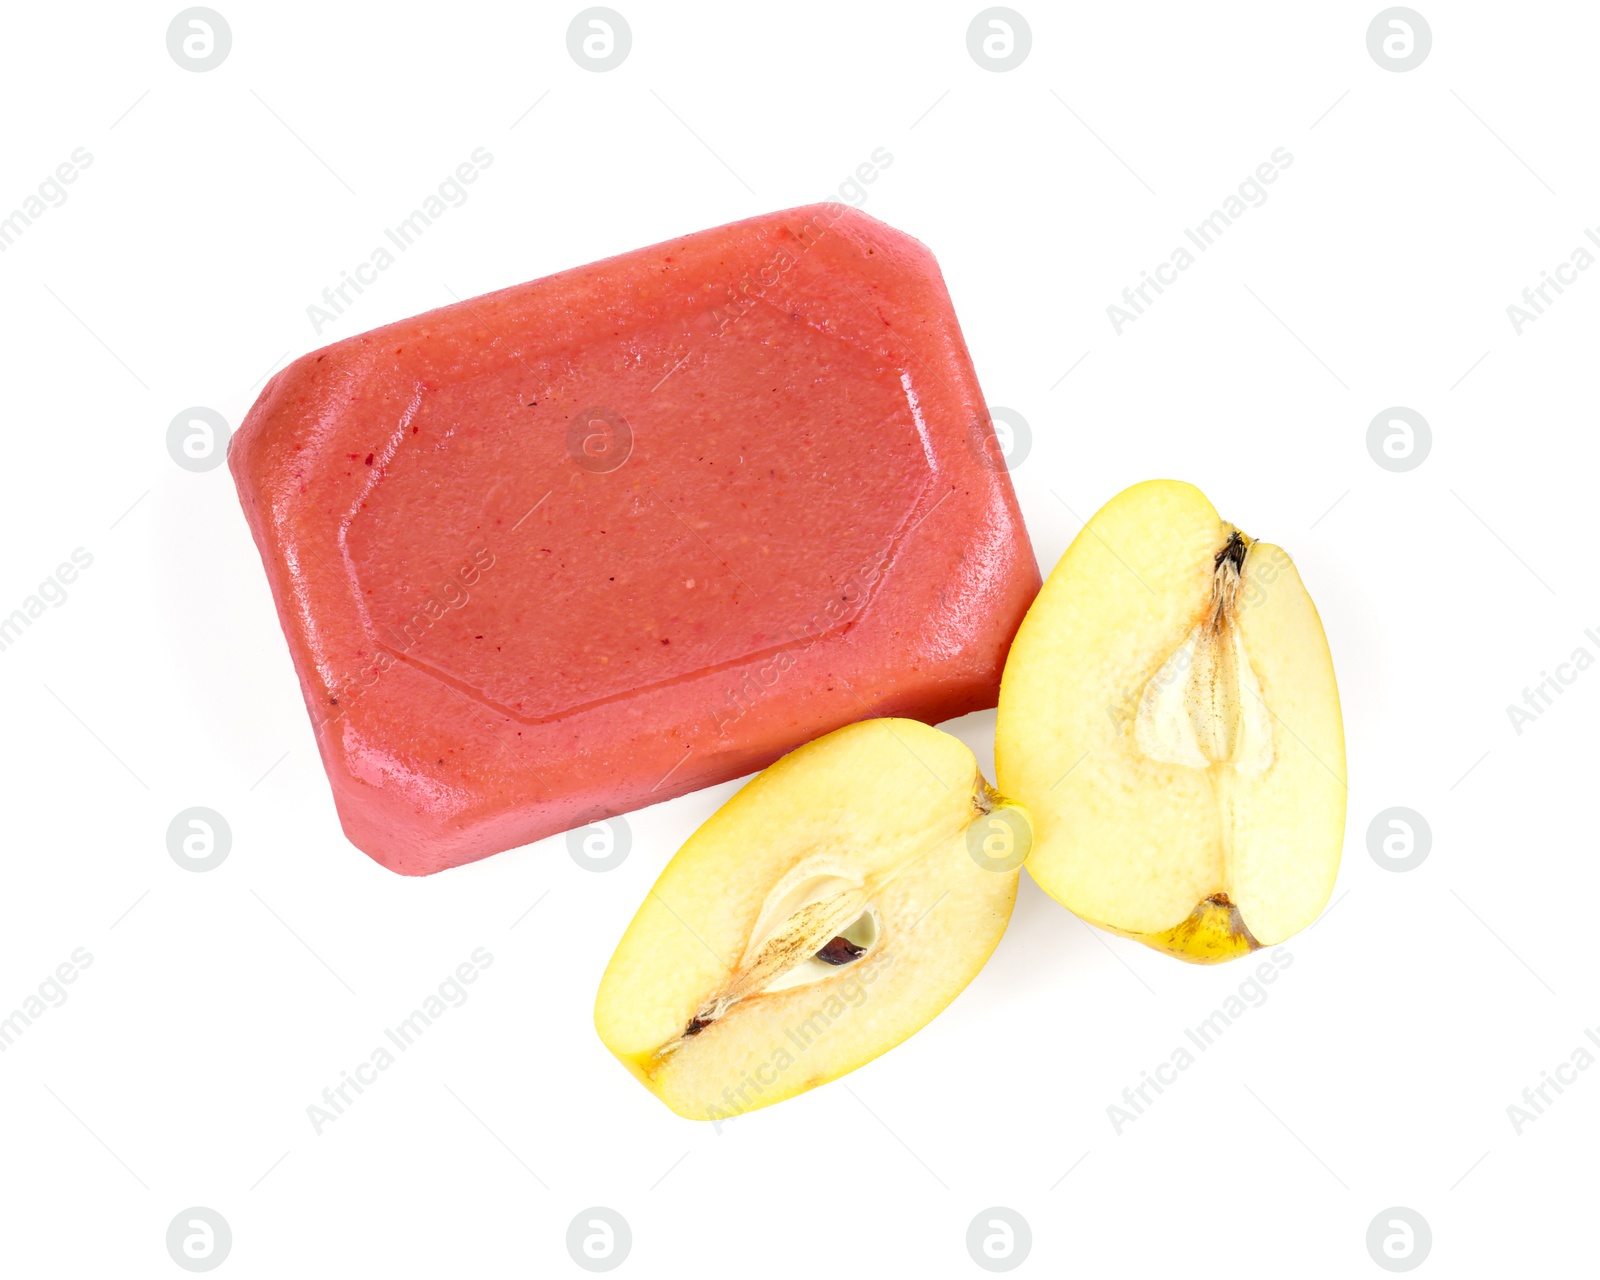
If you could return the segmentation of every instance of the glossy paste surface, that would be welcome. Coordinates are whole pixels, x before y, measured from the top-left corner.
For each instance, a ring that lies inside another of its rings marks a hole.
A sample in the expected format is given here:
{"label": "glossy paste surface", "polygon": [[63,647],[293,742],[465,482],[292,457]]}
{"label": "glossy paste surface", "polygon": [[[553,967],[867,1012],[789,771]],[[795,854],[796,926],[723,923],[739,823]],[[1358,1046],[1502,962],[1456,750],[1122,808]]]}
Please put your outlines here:
{"label": "glossy paste surface", "polygon": [[759,769],[798,744],[872,714],[937,721],[994,704],[1007,647],[1039,585],[1039,574],[944,285],[932,256],[918,242],[844,206],[824,204],[751,219],[481,297],[357,336],[301,358],[271,379],[231,444],[230,465],[267,571],[347,836],[384,866],[421,875]]}

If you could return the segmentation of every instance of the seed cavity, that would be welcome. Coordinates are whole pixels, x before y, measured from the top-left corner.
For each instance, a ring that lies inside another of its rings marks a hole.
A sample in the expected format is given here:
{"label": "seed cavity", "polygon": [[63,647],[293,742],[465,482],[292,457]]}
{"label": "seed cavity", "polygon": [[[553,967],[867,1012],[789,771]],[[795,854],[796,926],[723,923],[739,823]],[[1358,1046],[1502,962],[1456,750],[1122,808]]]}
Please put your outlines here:
{"label": "seed cavity", "polygon": [[816,954],[815,959],[831,966],[841,966],[852,962],[864,954],[865,949],[851,942],[841,934],[832,939]]}
{"label": "seed cavity", "polygon": [[1253,671],[1238,622],[1238,590],[1252,542],[1235,529],[1215,556],[1211,598],[1207,611],[1145,687],[1135,722],[1135,742],[1140,751],[1150,759],[1204,770],[1224,764],[1243,774],[1260,774],[1270,767],[1273,757],[1271,718]]}
{"label": "seed cavity", "polygon": [[866,888],[833,871],[799,868],[771,891],[738,967],[718,991],[697,1010],[678,1039],[662,1048],[663,1054],[704,1031],[741,1000],[825,980],[868,955],[880,942],[883,924],[877,908],[865,900]]}
{"label": "seed cavity", "polygon": [[[678,1035],[655,1050],[658,1062],[725,1016],[740,1001],[838,977],[842,970],[861,963],[884,946],[884,922],[873,898],[882,894],[896,877],[923,858],[960,840],[965,821],[927,832],[927,837],[894,865],[864,877],[846,835],[797,862],[767,893],[742,952],[718,987],[706,997]],[[1006,802],[979,776],[973,781],[972,813],[981,817]]]}

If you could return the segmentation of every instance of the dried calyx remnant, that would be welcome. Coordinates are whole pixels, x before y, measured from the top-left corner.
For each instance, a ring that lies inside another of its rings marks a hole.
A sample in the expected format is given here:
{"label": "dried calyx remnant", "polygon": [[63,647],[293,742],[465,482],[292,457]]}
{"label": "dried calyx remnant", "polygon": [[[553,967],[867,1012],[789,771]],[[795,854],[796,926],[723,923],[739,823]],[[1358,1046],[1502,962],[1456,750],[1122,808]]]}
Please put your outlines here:
{"label": "dried calyx remnant", "polygon": [[1166,933],[1164,949],[1185,959],[1222,959],[1259,949],[1260,944],[1250,931],[1239,908],[1228,892],[1216,892],[1203,899],[1182,922]]}
{"label": "dried calyx remnant", "polygon": [[1240,583],[1253,541],[1234,528],[1214,558],[1210,597],[1200,619],[1145,687],[1134,725],[1136,747],[1150,759],[1206,770],[1225,765],[1241,773],[1261,773],[1271,765],[1273,754],[1270,717],[1249,660],[1238,619]]}
{"label": "dried calyx remnant", "polygon": [[1217,553],[1214,562],[1220,574],[1224,562],[1232,566],[1235,582],[1244,563],[1250,542],[1239,530],[1234,529],[1222,550]]}

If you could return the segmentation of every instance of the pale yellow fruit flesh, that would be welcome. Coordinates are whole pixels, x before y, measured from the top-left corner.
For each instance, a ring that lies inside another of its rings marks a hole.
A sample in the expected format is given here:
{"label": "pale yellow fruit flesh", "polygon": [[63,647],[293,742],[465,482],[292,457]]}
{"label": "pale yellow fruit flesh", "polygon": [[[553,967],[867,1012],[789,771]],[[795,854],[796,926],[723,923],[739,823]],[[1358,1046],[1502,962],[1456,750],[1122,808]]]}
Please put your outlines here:
{"label": "pale yellow fruit flesh", "polygon": [[[1011,913],[1019,870],[987,870],[969,853],[968,826],[993,822],[998,798],[982,779],[970,750],[957,739],[915,721],[882,718],[846,727],[792,752],[744,787],[699,829],[667,865],[619,943],[596,996],[595,1023],[603,1043],[680,1116],[717,1120],[780,1101],[852,1070],[896,1045],[931,1020],[968,984],[997,945]],[[860,958],[835,969],[810,957],[838,932],[869,942]]]}
{"label": "pale yellow fruit flesh", "polygon": [[1320,620],[1291,560],[1281,548],[1239,536],[1193,485],[1154,480],[1123,491],[1089,520],[1050,576],[1019,631],[1003,674],[995,760],[1000,788],[1030,809],[1035,832],[1027,869],[1044,889],[1084,919],[1200,963],[1226,959],[1281,941],[1314,920],[1327,900],[1338,869],[1346,800],[1343,732],[1333,668]]}

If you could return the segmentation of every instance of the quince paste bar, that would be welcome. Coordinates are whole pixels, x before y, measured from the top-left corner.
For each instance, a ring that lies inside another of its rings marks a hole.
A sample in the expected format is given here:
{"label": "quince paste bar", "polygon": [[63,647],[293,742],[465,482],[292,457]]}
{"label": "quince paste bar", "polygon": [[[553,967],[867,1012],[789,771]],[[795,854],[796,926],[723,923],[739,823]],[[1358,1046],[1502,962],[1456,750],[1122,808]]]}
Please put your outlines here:
{"label": "quince paste bar", "polygon": [[296,360],[268,383],[232,442],[229,463],[269,581],[347,837],[385,867],[407,874],[429,873],[760,769],[796,746],[857,719],[893,715],[934,722],[995,705],[1004,656],[1041,579],[937,263],[920,243],[840,204],[824,204],[753,218],[453,305],[341,341]]}

